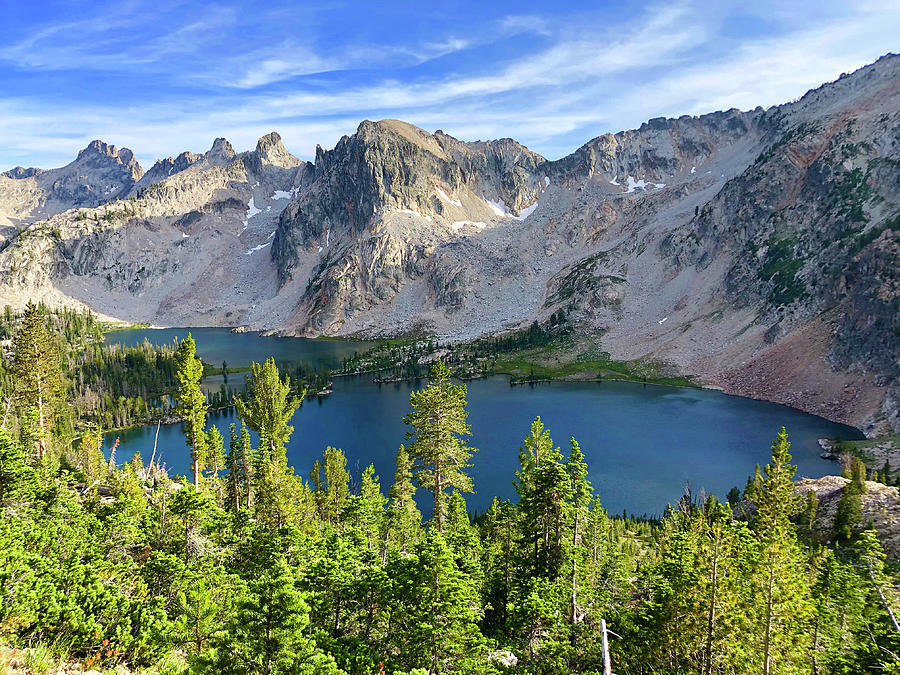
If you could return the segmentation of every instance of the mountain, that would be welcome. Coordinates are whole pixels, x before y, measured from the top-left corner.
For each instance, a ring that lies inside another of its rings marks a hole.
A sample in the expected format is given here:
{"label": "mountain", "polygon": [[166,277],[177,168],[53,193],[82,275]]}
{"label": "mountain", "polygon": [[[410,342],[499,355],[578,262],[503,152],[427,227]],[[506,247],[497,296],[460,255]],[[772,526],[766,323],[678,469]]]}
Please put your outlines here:
{"label": "mountain", "polygon": [[[649,121],[636,130],[598,136],[568,156],[552,162],[510,139],[470,143],[394,120],[366,121],[329,151],[318,147],[314,163],[290,156],[277,133],[262,137],[254,151],[237,154],[225,139],[217,139],[209,152],[161,160],[143,175],[130,152],[95,142],[70,166],[50,171],[15,170],[0,179],[0,217],[8,223],[0,257],[0,301],[18,305],[36,295],[53,304],[85,305],[116,318],[174,325],[239,325],[299,335],[364,335],[433,334],[449,340],[467,339],[561,316],[615,359],[649,359],[732,392],[783,402],[864,428],[869,434],[900,427],[900,146],[900,57],[892,55],[782,106]],[[118,183],[96,181],[102,170],[71,171],[89,150],[120,171]],[[35,184],[32,210],[17,207],[13,187]]]}
{"label": "mountain", "polygon": [[63,167],[45,171],[34,168],[17,167],[0,175],[0,237],[11,227],[50,217],[75,207],[94,207],[125,195],[144,174],[131,149],[123,148],[119,149],[96,139],[80,152],[74,161]]}

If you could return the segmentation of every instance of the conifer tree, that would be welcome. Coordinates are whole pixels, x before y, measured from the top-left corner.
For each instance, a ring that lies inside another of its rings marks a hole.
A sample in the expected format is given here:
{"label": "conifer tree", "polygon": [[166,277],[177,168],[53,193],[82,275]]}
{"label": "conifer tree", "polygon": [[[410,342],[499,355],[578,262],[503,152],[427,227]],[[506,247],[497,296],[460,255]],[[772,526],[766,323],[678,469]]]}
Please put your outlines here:
{"label": "conifer tree", "polygon": [[227,472],[226,483],[227,505],[235,514],[241,510],[241,500],[245,498],[246,492],[245,483],[247,479],[242,458],[241,440],[236,430],[236,426],[233,422],[230,426],[229,447],[225,460],[225,467]]}
{"label": "conifer tree", "polygon": [[282,380],[274,360],[270,358],[263,364],[251,363],[250,399],[246,402],[236,395],[234,401],[238,414],[247,426],[260,436],[260,448],[265,450],[268,462],[274,462],[283,451],[294,429],[289,423],[306,394],[304,389],[298,398],[291,395],[291,381],[289,375]]}
{"label": "conifer tree", "polygon": [[566,462],[566,468],[571,482],[572,504],[572,539],[570,555],[571,559],[571,602],[569,618],[571,624],[575,624],[578,620],[578,603],[577,599],[578,581],[578,563],[581,553],[580,549],[583,525],[588,513],[593,494],[591,485],[587,478],[588,467],[584,460],[584,456],[577,441],[571,437],[569,457]]}
{"label": "conifer tree", "polygon": [[381,490],[379,479],[375,472],[374,465],[370,464],[363,472],[361,477],[359,494],[352,497],[348,507],[353,524],[363,537],[370,551],[381,552],[385,499]]}
{"label": "conifer tree", "polygon": [[305,394],[305,389],[299,397],[293,397],[290,379],[287,375],[282,381],[274,359],[268,359],[264,364],[252,363],[248,402],[236,396],[234,402],[238,413],[244,424],[259,435],[261,456],[258,469],[254,476],[254,506],[259,517],[277,527],[283,526],[298,507],[303,486],[287,464],[286,446],[294,429],[289,423]]}
{"label": "conifer tree", "polygon": [[15,399],[23,442],[36,449],[39,458],[43,458],[46,453],[49,438],[63,391],[59,355],[47,327],[44,312],[30,300],[26,306],[20,327],[15,336],[13,347],[14,352],[12,370],[15,380]]}
{"label": "conifer tree", "polygon": [[350,474],[346,468],[347,460],[343,450],[329,446],[324,450],[322,462],[317,459],[310,474],[310,479],[313,486],[313,493],[320,520],[335,527],[339,527],[350,495]]}
{"label": "conifer tree", "polygon": [[296,587],[289,568],[283,559],[278,559],[249,584],[248,594],[239,602],[237,611],[229,625],[216,639],[215,652],[208,665],[208,671],[231,675],[335,675],[341,673],[333,658],[324,654],[306,634],[309,623],[309,607]]}
{"label": "conifer tree", "polygon": [[409,552],[418,540],[421,523],[421,515],[414,498],[416,489],[412,482],[412,463],[404,446],[400,445],[397,456],[395,479],[389,491],[389,502],[386,519],[386,536],[387,544],[386,549],[396,550],[402,553]]}
{"label": "conifer tree", "polygon": [[763,675],[795,669],[804,651],[805,623],[810,615],[808,577],[797,541],[795,528],[790,519],[800,511],[800,502],[791,480],[797,468],[790,464],[791,458],[786,430],[782,428],[772,446],[772,458],[765,468],[765,477],[756,494],[757,512],[754,522],[754,529],[760,545],[756,577],[756,586],[759,600],[756,612],[760,643],[760,665]]}
{"label": "conifer tree", "polygon": [[207,439],[205,430],[208,406],[200,385],[203,373],[203,366],[201,360],[195,356],[196,344],[189,332],[187,337],[180,343],[176,355],[178,389],[176,393],[177,406],[176,411],[183,418],[186,441],[191,453],[193,478],[195,491],[200,491],[201,471],[206,459],[207,451]]}
{"label": "conifer tree", "polygon": [[408,446],[408,452],[414,463],[414,472],[418,485],[432,491],[434,500],[433,520],[438,531],[442,529],[445,512],[444,490],[455,489],[461,492],[472,492],[472,478],[464,472],[470,467],[469,460],[476,450],[470,447],[464,437],[471,435],[471,428],[466,422],[466,385],[452,385],[449,369],[443,362],[437,361],[432,368],[431,380],[426,388],[411,393],[410,400],[413,411],[404,418],[404,422],[411,427],[406,439],[414,441]]}
{"label": "conifer tree", "polygon": [[453,552],[440,532],[435,528],[416,546],[415,557],[406,561],[402,572],[398,571],[399,606],[395,613],[400,661],[409,668],[426,664],[428,673],[433,674],[444,672],[476,672],[477,663],[484,661],[484,642],[477,625],[482,617],[477,590],[471,580],[456,567]]}
{"label": "conifer tree", "polygon": [[521,467],[516,472],[515,488],[520,496],[519,510],[522,516],[522,527],[530,552],[525,552],[526,561],[531,567],[531,575],[556,580],[560,574],[564,559],[566,511],[573,489],[571,478],[567,473],[559,447],[555,447],[539,416],[534,422],[519,454]]}
{"label": "conifer tree", "polygon": [[32,469],[28,465],[25,453],[20,445],[11,439],[4,428],[0,427],[0,506],[15,498],[27,496],[32,490],[34,477]]}
{"label": "conifer tree", "polygon": [[244,478],[245,500],[245,504],[248,509],[253,509],[254,480],[258,473],[258,455],[252,446],[250,433],[246,426],[242,425],[240,437],[240,454],[241,470]]}

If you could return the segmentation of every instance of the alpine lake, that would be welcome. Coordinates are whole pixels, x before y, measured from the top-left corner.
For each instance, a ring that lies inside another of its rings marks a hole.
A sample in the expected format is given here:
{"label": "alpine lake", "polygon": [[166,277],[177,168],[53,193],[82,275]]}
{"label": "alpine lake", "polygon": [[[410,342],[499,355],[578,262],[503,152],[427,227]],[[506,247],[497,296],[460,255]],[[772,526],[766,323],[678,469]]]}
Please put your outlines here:
{"label": "alpine lake", "polygon": [[[589,466],[589,478],[604,507],[612,514],[658,515],[690,485],[694,495],[714,493],[723,500],[731,486],[742,487],[758,462],[762,467],[769,460],[771,443],[783,425],[788,431],[797,476],[814,478],[840,471],[836,463],[820,458],[819,438],[863,439],[861,431],[783,405],[726,395],[718,391],[627,382],[552,382],[511,386],[507,376],[495,376],[467,382],[471,447],[478,448],[470,463],[476,492],[465,496],[470,511],[485,512],[495,497],[516,499],[512,482],[522,442],[538,415],[566,455],[571,437],[578,439]],[[407,428],[402,419],[410,410],[409,393],[426,385],[425,380],[377,383],[373,375],[335,377],[331,396],[308,398],[293,416],[294,431],[287,449],[288,461],[304,479],[328,445],[344,450],[352,476],[357,479],[364,468],[373,463],[385,494],[393,479],[397,447],[406,441]],[[146,339],[155,344],[169,344],[191,332],[197,344],[197,354],[206,363],[238,368],[273,357],[280,366],[303,364],[316,368],[338,368],[344,358],[366,349],[369,344],[346,340],[265,337],[256,332],[233,333],[227,328],[140,329],[117,330],[106,335],[107,344],[136,345]],[[103,442],[107,453],[118,436],[117,460],[122,461],[137,453],[149,461],[156,439],[158,456],[172,475],[189,475],[190,458],[181,424],[161,425],[153,425],[107,434]],[[210,413],[209,424],[216,424],[228,443],[229,424],[241,425],[233,409]],[[430,496],[421,489],[416,496],[426,518],[430,513]],[[205,388],[219,390],[224,377],[217,375],[204,378]],[[242,386],[245,373],[228,375],[229,386]]]}

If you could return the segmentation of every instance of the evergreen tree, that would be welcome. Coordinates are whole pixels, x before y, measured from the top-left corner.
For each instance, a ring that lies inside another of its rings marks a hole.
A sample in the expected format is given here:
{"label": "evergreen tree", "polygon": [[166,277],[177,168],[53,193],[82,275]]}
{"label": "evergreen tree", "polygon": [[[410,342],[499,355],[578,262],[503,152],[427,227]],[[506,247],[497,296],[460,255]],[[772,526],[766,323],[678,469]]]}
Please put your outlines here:
{"label": "evergreen tree", "polygon": [[522,525],[526,549],[523,553],[525,564],[529,566],[532,576],[555,580],[559,577],[564,560],[566,513],[567,505],[572,496],[573,484],[564,464],[559,447],[555,447],[549,433],[538,416],[534,422],[519,454],[520,466],[516,473],[515,488],[520,496],[519,511],[522,517]]}
{"label": "evergreen tree", "polygon": [[865,464],[857,458],[853,458],[850,464],[849,481],[842,490],[835,515],[834,524],[835,536],[840,541],[848,541],[852,538],[855,528],[860,525],[862,518],[862,495],[866,490],[865,475]]}
{"label": "evergreen tree", "polygon": [[412,462],[402,444],[397,453],[395,478],[389,492],[389,503],[386,518],[386,535],[387,543],[386,550],[394,550],[404,553],[409,552],[418,540],[421,526],[421,514],[415,502],[415,487],[412,482]]}
{"label": "evergreen tree", "polygon": [[0,507],[14,498],[27,497],[34,488],[34,477],[32,469],[28,465],[25,453],[20,445],[11,439],[4,428],[0,427]]}
{"label": "evergreen tree", "polygon": [[791,519],[800,509],[799,499],[795,493],[791,480],[796,470],[790,463],[791,459],[786,430],[782,428],[772,446],[772,458],[765,468],[765,477],[756,495],[757,509],[754,525],[760,548],[755,581],[759,600],[756,613],[760,644],[760,665],[763,674],[798,670],[807,634],[805,624],[810,614],[808,577]]}
{"label": "evergreen tree", "polygon": [[236,396],[234,402],[238,413],[245,425],[259,434],[262,457],[254,476],[254,506],[258,516],[273,526],[281,527],[288,522],[299,506],[303,489],[299,480],[287,464],[286,446],[294,429],[289,423],[305,394],[305,389],[298,398],[292,396],[290,379],[287,375],[282,381],[273,358],[262,364],[252,363],[248,402]]}
{"label": "evergreen tree", "polygon": [[408,452],[414,463],[414,472],[418,485],[432,491],[434,500],[433,519],[438,532],[442,529],[445,512],[444,491],[452,488],[464,493],[472,491],[472,479],[464,471],[471,466],[468,462],[475,450],[469,446],[463,437],[471,435],[471,428],[466,422],[466,386],[451,384],[449,368],[439,360],[433,365],[431,381],[427,387],[411,394],[410,401],[413,411],[404,418],[404,422],[411,427],[406,439],[414,441],[408,446]]}
{"label": "evergreen tree", "polygon": [[343,451],[329,446],[324,450],[322,463],[317,459],[309,476],[313,486],[313,494],[317,507],[319,517],[323,523],[328,523],[334,527],[339,527],[350,495],[350,474],[346,468],[347,460]]}
{"label": "evergreen tree", "polygon": [[242,458],[242,451],[241,440],[236,430],[236,426],[233,422],[230,426],[229,447],[225,460],[225,467],[227,472],[226,481],[227,507],[235,513],[240,511],[242,501],[245,497],[247,476]]}
{"label": "evergreen tree", "polygon": [[375,472],[374,466],[370,464],[363,472],[361,477],[359,494],[351,497],[348,509],[353,526],[362,536],[369,550],[381,554],[385,499],[381,490],[379,479]]}
{"label": "evergreen tree", "polygon": [[14,338],[12,372],[15,378],[15,399],[23,442],[37,449],[38,458],[44,457],[63,391],[59,354],[47,328],[44,312],[30,300],[26,306],[20,327]]}
{"label": "evergreen tree", "polygon": [[571,559],[571,602],[569,618],[571,624],[575,624],[579,620],[578,601],[578,564],[581,554],[580,547],[583,534],[582,530],[589,513],[589,506],[592,500],[593,492],[591,485],[587,478],[587,465],[584,460],[584,456],[577,441],[573,437],[570,441],[570,452],[566,464],[566,468],[571,481],[572,505],[572,538],[570,555]]}
{"label": "evergreen tree", "polygon": [[270,358],[262,365],[255,363],[251,364],[250,400],[246,402],[238,396],[234,397],[234,403],[240,417],[249,428],[257,432],[260,438],[260,447],[265,449],[268,462],[274,462],[283,451],[294,429],[289,423],[306,394],[304,389],[298,398],[291,395],[291,383],[289,375],[282,380],[274,360]]}
{"label": "evergreen tree", "polygon": [[435,527],[416,547],[414,557],[404,559],[395,571],[398,604],[393,618],[401,668],[427,665],[428,674],[476,671],[477,664],[485,661],[484,641],[477,626],[482,616],[476,588],[470,579],[457,568],[452,551],[441,533]]}
{"label": "evergreen tree", "polygon": [[325,675],[342,673],[332,658],[324,654],[306,634],[309,623],[309,608],[295,585],[289,569],[282,558],[249,583],[248,593],[238,604],[238,609],[227,630],[216,637],[214,655],[208,662],[208,671],[226,675]]}
{"label": "evergreen tree", "polygon": [[252,446],[250,433],[246,426],[242,425],[240,437],[240,468],[244,477],[245,499],[245,504],[248,509],[253,509],[253,499],[255,479],[259,472],[258,469],[259,458],[257,453]]}
{"label": "evergreen tree", "polygon": [[176,412],[183,418],[186,441],[191,453],[193,478],[195,492],[200,490],[201,471],[207,459],[207,440],[205,429],[208,406],[200,385],[203,373],[203,366],[201,360],[195,356],[196,346],[190,333],[179,345],[176,356],[178,388],[176,394],[177,405]]}

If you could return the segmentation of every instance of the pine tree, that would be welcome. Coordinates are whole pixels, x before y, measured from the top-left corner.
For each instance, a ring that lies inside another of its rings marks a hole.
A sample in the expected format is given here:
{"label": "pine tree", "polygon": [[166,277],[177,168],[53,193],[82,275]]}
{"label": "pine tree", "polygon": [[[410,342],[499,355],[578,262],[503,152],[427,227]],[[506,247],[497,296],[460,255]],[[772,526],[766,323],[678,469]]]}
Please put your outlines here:
{"label": "pine tree", "polygon": [[298,398],[291,395],[291,381],[289,375],[282,380],[274,360],[270,358],[263,364],[251,363],[250,398],[248,402],[236,396],[234,401],[238,414],[247,426],[260,436],[260,448],[266,450],[268,462],[273,462],[284,449],[294,429],[289,423],[306,394],[304,389]]}
{"label": "pine tree", "polygon": [[176,411],[183,419],[186,442],[191,452],[193,478],[195,492],[200,490],[201,471],[206,459],[207,451],[207,440],[205,430],[208,406],[200,385],[203,373],[203,366],[201,360],[195,356],[196,346],[190,333],[179,345],[176,356],[178,388],[176,394],[177,405]]}
{"label": "pine tree", "polygon": [[515,488],[520,496],[519,511],[522,516],[522,524],[527,550],[523,552],[527,564],[531,566],[531,576],[558,579],[564,559],[566,509],[572,494],[573,487],[559,448],[554,446],[549,434],[538,417],[534,422],[519,454],[521,467],[516,472]]}
{"label": "pine tree", "polygon": [[39,459],[46,455],[47,445],[63,392],[59,354],[47,329],[44,312],[30,300],[26,306],[20,327],[14,338],[12,373],[15,378],[15,400],[23,442],[32,447],[36,447]]}
{"label": "pine tree", "polygon": [[347,460],[343,451],[329,446],[324,450],[322,463],[317,459],[310,474],[310,479],[313,486],[313,494],[317,507],[319,517],[323,523],[328,523],[334,527],[339,527],[350,495],[350,474],[346,468]]}
{"label": "pine tree", "polygon": [[375,473],[375,466],[370,464],[363,472],[361,477],[359,494],[351,497],[349,501],[348,510],[352,524],[362,536],[370,551],[381,553],[385,498],[382,493],[378,477]]}
{"label": "pine tree", "polygon": [[238,609],[227,629],[216,637],[214,655],[209,661],[207,670],[225,675],[325,675],[341,673],[332,657],[325,655],[306,634],[309,624],[309,607],[296,587],[289,568],[283,559],[279,559],[250,582],[247,596],[238,603]]}
{"label": "pine tree", "polygon": [[834,522],[835,537],[840,541],[849,541],[852,537],[855,529],[862,521],[862,495],[866,490],[865,477],[865,464],[857,458],[853,458],[850,464],[850,480],[843,488],[836,510]]}
{"label": "pine tree", "polygon": [[760,544],[756,581],[760,602],[757,613],[761,647],[761,668],[763,675],[779,672],[789,671],[796,668],[804,647],[805,625],[810,613],[808,577],[791,519],[801,508],[791,480],[797,468],[790,464],[791,458],[786,430],[782,428],[772,446],[772,458],[765,468],[765,477],[756,494],[757,512],[754,522],[754,529]]}
{"label": "pine tree", "polygon": [[571,437],[570,442],[570,452],[566,464],[566,468],[572,485],[572,540],[570,553],[572,570],[571,575],[571,602],[569,618],[571,624],[575,624],[579,620],[577,595],[578,587],[578,567],[583,524],[586,519],[593,496],[593,491],[590,483],[587,478],[587,465],[584,460],[584,456],[577,441]]}
{"label": "pine tree", "polygon": [[225,467],[227,472],[226,481],[227,507],[235,513],[239,512],[241,508],[241,500],[245,498],[247,477],[242,459],[242,453],[241,440],[236,430],[236,426],[233,422],[230,426],[229,447],[225,460]]}
{"label": "pine tree", "polygon": [[414,441],[408,446],[408,452],[414,463],[414,472],[418,485],[432,491],[434,500],[433,520],[438,531],[442,529],[445,512],[444,490],[455,489],[461,492],[473,491],[472,480],[464,471],[470,467],[469,460],[476,450],[470,447],[463,437],[471,435],[471,428],[466,422],[466,385],[453,385],[450,379],[450,373],[444,362],[438,361],[433,365],[431,381],[427,387],[411,394],[410,401],[413,411],[404,418],[404,422],[411,427],[406,439]]}
{"label": "pine tree", "polygon": [[27,497],[34,487],[34,474],[27,462],[26,456],[21,446],[10,438],[5,429],[0,426],[0,506],[15,498]]}
{"label": "pine tree", "polygon": [[386,518],[386,531],[387,549],[406,553],[411,550],[419,538],[421,523],[421,515],[414,498],[416,489],[412,482],[412,462],[402,444],[397,453],[395,479],[389,491],[389,503]]}
{"label": "pine tree", "polygon": [[259,459],[258,454],[252,446],[250,433],[246,426],[242,425],[240,437],[240,454],[241,470],[244,478],[245,498],[245,504],[248,509],[253,509],[253,500],[254,488],[256,477],[259,473],[258,468]]}
{"label": "pine tree", "polygon": [[260,448],[261,456],[258,469],[254,473],[254,507],[259,518],[276,527],[282,527],[296,511],[301,498],[302,485],[287,463],[286,446],[294,429],[289,423],[305,394],[305,389],[298,398],[291,395],[290,377],[281,378],[274,359],[269,359],[263,364],[252,363],[248,402],[236,396],[234,402],[238,413],[245,425],[257,432],[260,438]]}
{"label": "pine tree", "polygon": [[399,595],[393,618],[401,665],[412,667],[427,664],[428,673],[433,674],[444,672],[473,672],[479,663],[484,661],[484,642],[477,625],[482,617],[477,590],[472,582],[456,565],[453,552],[440,532],[435,528],[416,546],[414,558],[401,559],[399,569],[393,570]]}

